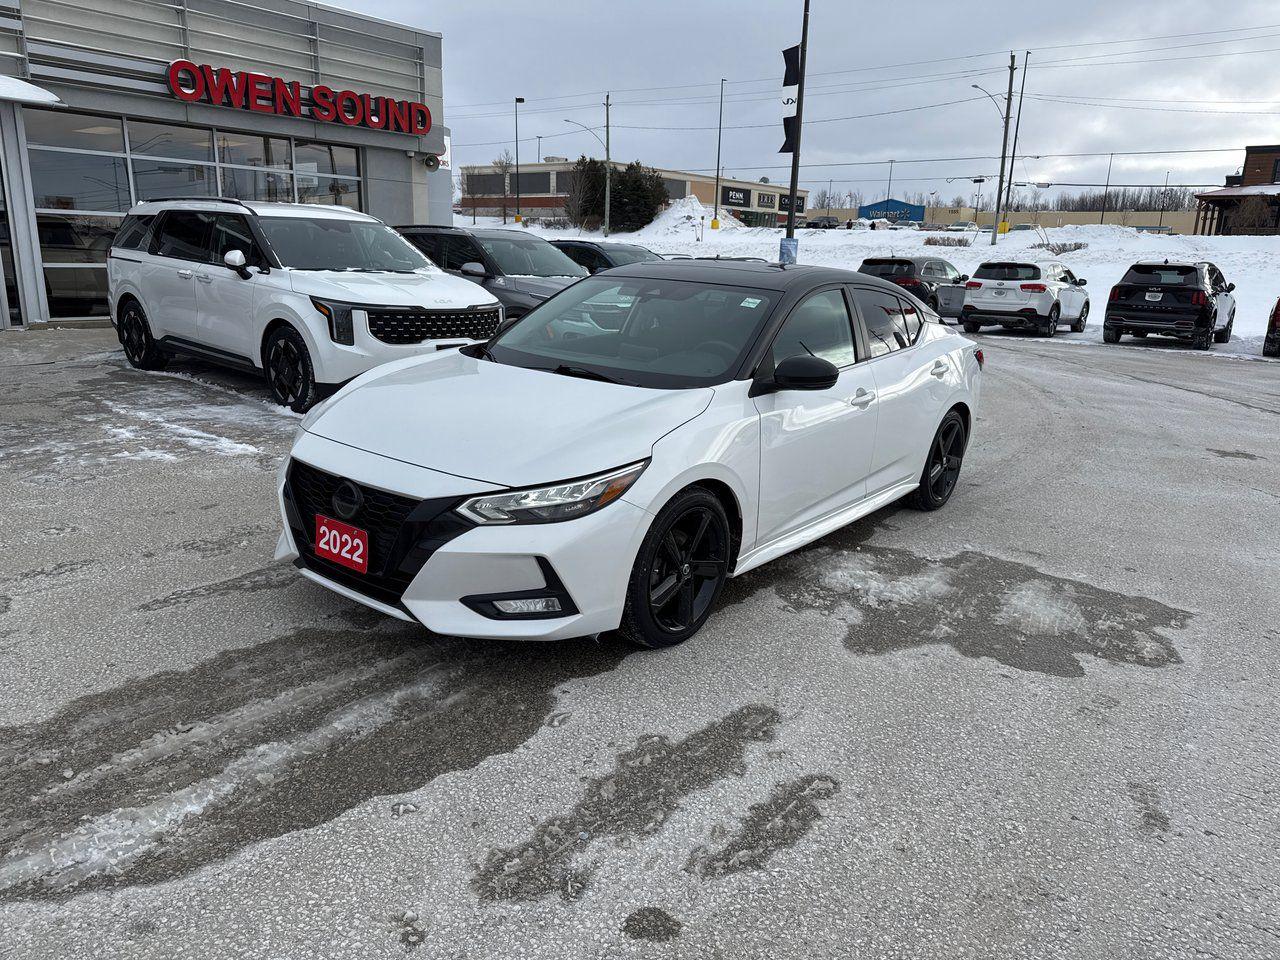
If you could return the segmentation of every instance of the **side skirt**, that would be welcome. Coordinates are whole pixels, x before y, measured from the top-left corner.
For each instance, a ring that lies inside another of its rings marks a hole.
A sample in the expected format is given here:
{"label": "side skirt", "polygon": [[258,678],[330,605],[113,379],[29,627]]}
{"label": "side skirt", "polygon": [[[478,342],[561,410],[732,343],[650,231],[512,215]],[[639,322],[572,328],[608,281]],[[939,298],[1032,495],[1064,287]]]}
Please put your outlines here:
{"label": "side skirt", "polygon": [[918,481],[907,481],[889,488],[873,496],[841,509],[740,556],[732,575],[737,576],[795,550],[885,506],[903,497],[920,486]]}

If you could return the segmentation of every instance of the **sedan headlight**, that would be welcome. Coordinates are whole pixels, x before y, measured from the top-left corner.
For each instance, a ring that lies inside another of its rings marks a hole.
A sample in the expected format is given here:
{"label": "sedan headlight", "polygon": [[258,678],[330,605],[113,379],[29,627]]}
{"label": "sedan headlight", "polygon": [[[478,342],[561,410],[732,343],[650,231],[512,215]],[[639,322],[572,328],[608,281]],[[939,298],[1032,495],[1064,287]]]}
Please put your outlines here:
{"label": "sedan headlight", "polygon": [[468,499],[456,511],[476,523],[487,525],[522,523],[547,523],[573,519],[596,511],[622,496],[642,473],[649,461],[644,461],[601,474],[549,486],[488,494]]}

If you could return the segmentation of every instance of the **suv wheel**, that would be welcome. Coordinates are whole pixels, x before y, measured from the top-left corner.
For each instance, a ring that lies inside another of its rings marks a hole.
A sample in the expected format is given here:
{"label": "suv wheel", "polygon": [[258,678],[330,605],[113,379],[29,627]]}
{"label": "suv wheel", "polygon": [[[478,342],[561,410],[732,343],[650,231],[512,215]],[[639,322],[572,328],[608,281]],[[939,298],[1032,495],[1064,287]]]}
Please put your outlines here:
{"label": "suv wheel", "polygon": [[305,342],[297,331],[291,325],[277,328],[270,336],[264,348],[264,371],[273,400],[300,413],[305,411],[317,401],[318,395],[312,363]]}
{"label": "suv wheel", "polygon": [[1120,342],[1121,338],[1121,333],[1119,329],[1114,327],[1104,325],[1103,334],[1103,342],[1109,344],[1116,344]]}
{"label": "suv wheel", "polygon": [[958,412],[952,410],[947,413],[939,427],[932,442],[920,480],[920,484],[911,496],[911,504],[918,509],[930,511],[939,509],[948,501],[957,483],[967,443],[967,438],[963,419]]}
{"label": "suv wheel", "polygon": [[135,301],[130,300],[124,307],[119,320],[118,334],[127,361],[135,368],[145,370],[160,370],[167,366],[169,357],[156,343],[151,334],[148,322],[140,304]]}
{"label": "suv wheel", "polygon": [[963,324],[963,328],[966,333],[978,333],[981,329],[980,323],[964,321]]}
{"label": "suv wheel", "polygon": [[1228,324],[1220,330],[1215,331],[1213,338],[1214,342],[1220,344],[1224,344],[1229,343],[1231,339],[1234,317],[1228,323]]}
{"label": "suv wheel", "polygon": [[630,578],[620,632],[626,640],[643,648],[671,647],[691,637],[706,621],[727,577],[731,541],[728,521],[720,501],[707,490],[695,486],[676,495],[657,515],[639,550]]}
{"label": "suv wheel", "polygon": [[1078,333],[1086,331],[1087,321],[1090,303],[1086,301],[1083,306],[1079,317],[1072,324],[1070,329],[1074,332]]}
{"label": "suv wheel", "polygon": [[1043,318],[1038,329],[1039,334],[1043,337],[1052,338],[1056,333],[1060,315],[1060,310],[1059,306],[1056,302],[1051,308],[1047,317]]}

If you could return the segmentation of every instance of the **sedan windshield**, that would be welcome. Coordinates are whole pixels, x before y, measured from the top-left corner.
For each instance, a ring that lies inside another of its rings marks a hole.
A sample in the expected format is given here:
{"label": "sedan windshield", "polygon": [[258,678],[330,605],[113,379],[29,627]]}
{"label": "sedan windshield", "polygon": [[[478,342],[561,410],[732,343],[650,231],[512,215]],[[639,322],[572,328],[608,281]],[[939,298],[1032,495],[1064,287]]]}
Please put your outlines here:
{"label": "sedan windshield", "polygon": [[761,329],[779,296],[776,291],[675,280],[613,279],[603,276],[578,282],[528,314],[491,343],[488,354],[497,362],[648,387],[671,388],[706,386],[730,380]]}
{"label": "sedan windshield", "polygon": [[513,276],[559,277],[583,277],[588,275],[588,271],[550,243],[537,237],[522,235],[511,231],[509,236],[477,235],[476,239],[487,255],[493,259],[503,274]]}
{"label": "sedan windshield", "polygon": [[301,270],[408,273],[418,270],[439,271],[425,256],[395,231],[380,222],[318,217],[261,217],[258,222],[283,266]]}

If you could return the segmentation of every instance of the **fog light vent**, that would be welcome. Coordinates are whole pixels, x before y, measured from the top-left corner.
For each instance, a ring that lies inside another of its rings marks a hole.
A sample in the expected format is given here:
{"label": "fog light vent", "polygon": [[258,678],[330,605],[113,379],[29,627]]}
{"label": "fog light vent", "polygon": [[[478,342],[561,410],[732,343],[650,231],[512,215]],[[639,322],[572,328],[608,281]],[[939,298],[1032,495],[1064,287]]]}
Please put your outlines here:
{"label": "fog light vent", "polygon": [[542,597],[538,598],[498,599],[493,601],[494,606],[502,613],[510,615],[529,614],[547,614],[561,612],[562,608],[560,600],[555,597]]}

